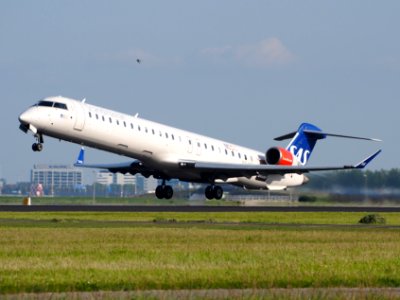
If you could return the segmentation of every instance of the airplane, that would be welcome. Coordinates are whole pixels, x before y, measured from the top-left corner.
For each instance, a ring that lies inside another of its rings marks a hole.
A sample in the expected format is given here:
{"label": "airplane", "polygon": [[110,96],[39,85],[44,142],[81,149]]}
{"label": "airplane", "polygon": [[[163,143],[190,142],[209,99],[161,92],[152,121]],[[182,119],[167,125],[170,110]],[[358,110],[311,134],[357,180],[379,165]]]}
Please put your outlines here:
{"label": "airplane", "polygon": [[305,172],[353,169],[362,169],[382,151],[380,149],[357,164],[328,167],[308,167],[307,163],[317,141],[329,136],[372,141],[381,141],[377,139],[327,133],[311,123],[302,123],[296,131],[274,138],[278,141],[291,140],[286,148],[275,146],[270,148],[264,153],[252,149],[147,120],[135,115],[129,115],[86,103],[86,98],[81,101],[60,96],[44,98],[19,115],[20,129],[24,132],[32,132],[36,140],[32,147],[32,151],[42,151],[44,140],[43,135],[73,143],[110,152],[132,158],[128,162],[113,164],[84,164],[84,148],[81,149],[75,166],[90,168],[106,169],[113,173],[117,172],[134,174],[139,173],[146,177],[152,176],[162,181],[155,191],[156,198],[170,199],[173,195],[173,188],[166,184],[168,180],[175,179],[188,182],[208,184],[204,191],[206,199],[220,199],[224,196],[221,184],[231,184],[247,189],[272,190],[281,190],[302,185],[308,182]]}

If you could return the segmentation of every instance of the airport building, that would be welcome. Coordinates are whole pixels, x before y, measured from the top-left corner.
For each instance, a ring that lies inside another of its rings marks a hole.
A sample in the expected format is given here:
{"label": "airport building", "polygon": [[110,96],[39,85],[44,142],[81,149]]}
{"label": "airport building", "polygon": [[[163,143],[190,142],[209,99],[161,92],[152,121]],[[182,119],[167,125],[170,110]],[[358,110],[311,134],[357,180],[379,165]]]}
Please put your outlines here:
{"label": "airport building", "polygon": [[31,180],[32,188],[34,193],[39,196],[44,195],[53,195],[56,193],[71,191],[82,187],[82,183],[83,175],[82,171],[72,166],[66,165],[54,165],[36,164],[31,171]]}
{"label": "airport building", "polygon": [[135,185],[136,183],[136,176],[134,175],[128,174],[114,173],[110,173],[110,172],[106,170],[102,170],[96,173],[96,183],[107,185],[115,184],[122,185]]}
{"label": "airport building", "polygon": [[[84,170],[68,165],[58,165],[36,164],[31,171],[31,195],[41,196],[56,195],[84,195],[88,191],[83,183],[83,178]],[[147,178],[139,174],[132,175],[130,174],[112,173],[106,170],[94,171],[94,182],[103,186],[103,188],[97,187],[96,192],[98,195],[109,196],[114,196],[118,195],[125,196],[145,194],[150,192],[154,192],[158,184],[158,180],[151,177]]]}
{"label": "airport building", "polygon": [[132,175],[128,173],[126,174],[116,173],[112,173],[106,170],[101,170],[96,173],[96,180],[95,178],[96,183],[101,184],[107,186],[114,185],[125,186],[130,185],[135,186],[134,194],[142,194],[150,192],[153,192],[156,188],[158,181],[152,177],[146,178],[139,174]]}

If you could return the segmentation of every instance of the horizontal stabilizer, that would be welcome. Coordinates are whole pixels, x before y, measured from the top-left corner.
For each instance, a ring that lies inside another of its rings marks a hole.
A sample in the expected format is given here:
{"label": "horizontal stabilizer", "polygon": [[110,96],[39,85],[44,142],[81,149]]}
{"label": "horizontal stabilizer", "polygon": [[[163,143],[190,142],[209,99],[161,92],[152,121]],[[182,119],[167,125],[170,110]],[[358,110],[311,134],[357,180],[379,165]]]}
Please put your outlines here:
{"label": "horizontal stabilizer", "polygon": [[318,131],[308,130],[304,130],[303,132],[307,135],[313,136],[317,138],[318,137],[323,138],[324,136],[328,136],[337,137],[355,139],[366,140],[380,142],[382,141],[379,139],[362,137],[345,135],[328,133]]}
{"label": "horizontal stabilizer", "polygon": [[274,140],[279,141],[281,141],[293,138],[296,134],[298,132],[294,131],[296,132],[292,132],[278,137],[274,138]]}
{"label": "horizontal stabilizer", "polygon": [[[381,142],[382,140],[374,138],[363,137],[353,136],[338,134],[328,133],[320,131],[313,130],[309,130],[305,129],[304,131],[303,129],[303,133],[310,137],[317,139],[322,139],[326,137],[327,136],[337,137],[355,139],[372,141]],[[293,138],[296,134],[298,132],[293,132],[274,138],[274,140],[279,141],[281,141]]]}

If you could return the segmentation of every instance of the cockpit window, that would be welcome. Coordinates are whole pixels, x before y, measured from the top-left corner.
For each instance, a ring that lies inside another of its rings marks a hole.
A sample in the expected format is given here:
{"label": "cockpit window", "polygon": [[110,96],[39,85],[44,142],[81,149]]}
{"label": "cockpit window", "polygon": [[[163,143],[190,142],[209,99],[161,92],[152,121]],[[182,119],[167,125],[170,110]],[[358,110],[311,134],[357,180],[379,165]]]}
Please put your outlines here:
{"label": "cockpit window", "polygon": [[67,105],[63,103],[49,101],[43,100],[42,100],[38,102],[37,106],[49,107],[53,107],[63,109],[68,110]]}
{"label": "cockpit window", "polygon": [[52,107],[54,103],[54,102],[42,100],[43,101],[39,101],[37,105],[39,106]]}
{"label": "cockpit window", "polygon": [[63,103],[61,103],[55,102],[54,105],[55,108],[58,108],[67,110],[67,105]]}

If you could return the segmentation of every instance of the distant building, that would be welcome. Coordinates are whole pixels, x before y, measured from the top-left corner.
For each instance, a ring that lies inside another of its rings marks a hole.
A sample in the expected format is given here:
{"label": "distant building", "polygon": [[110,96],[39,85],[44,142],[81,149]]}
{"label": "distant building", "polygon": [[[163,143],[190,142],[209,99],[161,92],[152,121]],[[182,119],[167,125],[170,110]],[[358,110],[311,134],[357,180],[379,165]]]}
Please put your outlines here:
{"label": "distant building", "polygon": [[52,165],[36,164],[31,171],[31,181],[32,189],[31,193],[39,196],[44,195],[64,194],[73,191],[82,187],[83,174],[81,170],[72,166],[66,165]]}
{"label": "distant building", "polygon": [[97,183],[109,186],[110,185],[123,185],[121,186],[130,185],[135,185],[135,194],[141,194],[150,192],[154,191],[157,185],[157,180],[152,177],[146,178],[139,174],[132,175],[130,174],[112,173],[106,170],[101,170],[96,173],[96,183]]}
{"label": "distant building", "polygon": [[106,170],[102,170],[97,172],[96,177],[96,183],[98,183],[106,185],[116,184],[121,185],[129,185],[127,184],[135,185],[136,183],[136,176],[130,174],[112,173]]}

